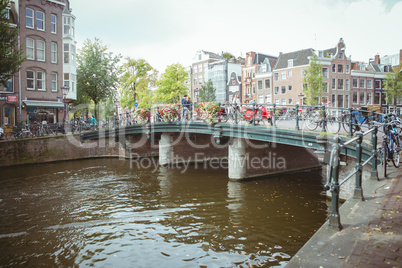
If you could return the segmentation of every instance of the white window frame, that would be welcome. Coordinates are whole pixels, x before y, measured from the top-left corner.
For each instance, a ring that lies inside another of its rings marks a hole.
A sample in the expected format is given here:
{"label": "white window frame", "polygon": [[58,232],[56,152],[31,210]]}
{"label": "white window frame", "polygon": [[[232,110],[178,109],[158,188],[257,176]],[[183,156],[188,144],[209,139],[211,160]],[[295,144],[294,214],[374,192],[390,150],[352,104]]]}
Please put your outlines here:
{"label": "white window frame", "polygon": [[328,78],[329,76],[329,71],[327,67],[323,67],[322,70],[323,79],[324,78]]}
{"label": "white window frame", "polygon": [[[359,79],[355,78],[353,78],[352,83],[352,87],[354,88],[358,88],[359,86]],[[356,86],[354,82],[356,81]]]}
{"label": "white window frame", "polygon": [[364,79],[360,79],[359,82],[360,88],[366,88],[366,80]]}
{"label": "white window frame", "polygon": [[[35,40],[31,38],[26,38],[26,55],[27,59],[31,60],[35,60]],[[29,46],[29,44],[30,42],[32,46]],[[33,53],[29,53],[30,50]]]}
{"label": "white window frame", "polygon": [[290,68],[294,66],[294,60],[293,59],[289,59],[288,62],[288,68]]}
{"label": "white window frame", "polygon": [[345,73],[348,74],[350,73],[350,65],[348,64],[346,65],[345,66]]}
{"label": "white window frame", "polygon": [[344,90],[344,79],[342,79],[338,78],[337,81],[337,89],[340,90]]}
{"label": "white window frame", "polygon": [[[359,94],[360,105],[365,105],[365,97],[366,99],[365,92],[364,91],[360,91]],[[362,97],[363,95],[363,99]]]}
{"label": "white window frame", "polygon": [[[36,29],[40,31],[45,31],[45,13],[41,11],[36,11]],[[43,18],[42,19],[38,18],[41,17],[37,15],[42,14],[43,16]],[[39,26],[42,24],[42,27]]]}
{"label": "white window frame", "polygon": [[[29,90],[35,90],[35,71],[30,70],[26,70],[26,89]],[[32,83],[33,87],[31,88],[28,87],[29,83],[28,84],[28,80],[31,81],[32,81]],[[32,73],[33,77],[31,78],[28,77],[28,72]]]}
{"label": "white window frame", "polygon": [[372,79],[368,79],[367,82],[367,89],[373,89],[373,80]]}
{"label": "white window frame", "polygon": [[[41,40],[36,40],[36,55],[37,61],[43,61],[43,62],[45,61],[45,57],[46,47],[45,41]],[[41,51],[43,54],[43,58],[41,58],[39,57],[40,53]],[[39,44],[43,44],[43,48],[44,49],[40,48]]]}
{"label": "white window frame", "polygon": [[[51,33],[53,34],[57,34],[57,15],[53,14],[51,14]],[[54,17],[54,21],[53,19]]]}
{"label": "white window frame", "polygon": [[38,91],[46,91],[46,73],[42,71],[37,71],[36,78],[36,87]]}
{"label": "white window frame", "polygon": [[53,73],[55,72],[51,73],[51,91],[53,92],[57,92],[57,73]]}
{"label": "white window frame", "polygon": [[350,80],[349,79],[345,79],[345,90],[348,91],[350,90]]}
{"label": "white window frame", "polygon": [[[352,94],[352,103],[354,104],[358,104],[359,102],[359,95],[357,91],[353,91]],[[354,97],[356,96],[356,102],[354,98]]]}
{"label": "white window frame", "polygon": [[[35,14],[34,10],[30,8],[26,8],[25,10],[26,14],[26,20],[25,24],[26,28],[34,29],[35,25],[35,20],[34,16]],[[32,16],[28,16],[28,10],[32,12]],[[32,25],[28,25],[28,21],[29,19],[32,23]]]}
{"label": "white window frame", "polygon": [[281,79],[282,81],[286,80],[286,71],[282,71],[284,72],[281,72]]}
{"label": "white window frame", "polygon": [[57,63],[57,43],[55,42],[51,42],[51,63]]}
{"label": "white window frame", "polygon": [[289,70],[287,75],[289,76],[287,77],[292,77],[292,70]]}

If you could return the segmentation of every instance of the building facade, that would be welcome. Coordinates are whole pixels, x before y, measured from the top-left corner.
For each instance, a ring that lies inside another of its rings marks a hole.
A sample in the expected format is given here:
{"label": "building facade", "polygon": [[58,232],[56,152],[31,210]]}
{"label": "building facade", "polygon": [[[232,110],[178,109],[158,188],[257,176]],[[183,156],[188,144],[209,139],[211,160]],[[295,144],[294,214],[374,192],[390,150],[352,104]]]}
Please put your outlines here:
{"label": "building facade", "polygon": [[[16,0],[11,2],[10,11],[13,15],[13,19],[20,29],[19,43],[24,52],[26,59],[8,86],[8,93],[1,92],[1,115],[0,124],[5,125],[7,129],[20,122],[39,122],[46,121],[50,123],[62,122],[65,111],[62,87],[67,86],[72,89],[66,97],[72,100],[76,100],[76,86],[73,82],[76,78],[75,60],[64,66],[64,43],[75,45],[74,34],[65,35],[66,28],[65,17],[74,18],[70,11],[69,0]],[[67,80],[64,72],[64,67],[71,76]],[[8,102],[9,96],[13,96],[13,103]],[[8,95],[4,104],[3,95]]]}

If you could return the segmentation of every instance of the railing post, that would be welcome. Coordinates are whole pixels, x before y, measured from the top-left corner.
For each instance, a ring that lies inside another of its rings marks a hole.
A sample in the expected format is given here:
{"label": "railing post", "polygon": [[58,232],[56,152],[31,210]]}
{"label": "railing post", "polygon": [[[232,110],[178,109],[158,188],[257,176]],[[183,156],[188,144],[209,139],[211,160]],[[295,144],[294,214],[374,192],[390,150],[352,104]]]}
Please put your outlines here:
{"label": "railing post", "polygon": [[348,132],[350,139],[353,135],[352,130],[352,116],[353,108],[349,108],[348,111],[349,109],[349,134]]}
{"label": "railing post", "polygon": [[[237,114],[238,114],[237,111],[237,104],[235,101],[234,106],[234,113],[235,117],[234,120],[236,125],[238,123],[237,119],[238,121]],[[240,109],[239,109],[240,111],[242,110]]]}
{"label": "railing post", "polygon": [[189,119],[190,122],[193,121],[193,113],[194,105],[193,107],[194,103],[192,102],[191,101],[190,108],[190,121]]}
{"label": "railing post", "polygon": [[379,181],[378,175],[377,164],[378,163],[377,158],[377,139],[378,127],[376,126],[374,126],[374,130],[372,133],[372,137],[371,141],[372,145],[372,151],[373,157],[372,162],[372,166],[370,179]]}
{"label": "railing post", "polygon": [[340,230],[342,229],[342,226],[340,222],[339,205],[339,188],[340,190],[339,181],[339,176],[340,156],[339,158],[340,152],[340,144],[339,146],[340,138],[335,136],[334,141],[334,148],[336,148],[334,154],[333,163],[330,163],[333,165],[332,174],[331,173],[332,179],[332,183],[330,191],[331,191],[331,210],[329,216],[329,227]]}
{"label": "railing post", "polygon": [[272,119],[273,125],[276,129],[276,105],[274,102],[273,106],[273,110]]}
{"label": "railing post", "polygon": [[300,130],[299,125],[299,104],[296,104],[295,108],[296,106],[296,129],[295,127],[296,131],[299,131]]}
{"label": "railing post", "polygon": [[253,107],[253,111],[252,124],[254,127],[255,123],[255,113],[256,107],[255,109],[256,104],[254,102]]}
{"label": "railing post", "polygon": [[356,134],[358,138],[356,148],[357,155],[356,160],[356,171],[357,169],[355,184],[354,194],[353,199],[361,199],[361,201],[364,201],[364,199],[362,187],[362,169],[363,167],[361,162],[362,158],[362,147],[363,133],[361,132],[356,133]]}
{"label": "railing post", "polygon": [[322,132],[326,132],[326,110],[324,104],[322,107]]}

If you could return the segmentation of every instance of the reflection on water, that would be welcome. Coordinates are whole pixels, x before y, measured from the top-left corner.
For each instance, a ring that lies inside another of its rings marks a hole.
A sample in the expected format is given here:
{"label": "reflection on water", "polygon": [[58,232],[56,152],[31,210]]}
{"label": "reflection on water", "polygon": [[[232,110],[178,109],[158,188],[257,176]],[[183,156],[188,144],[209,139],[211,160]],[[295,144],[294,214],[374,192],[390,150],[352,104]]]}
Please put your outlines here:
{"label": "reflection on water", "polygon": [[313,172],[242,182],[228,182],[226,170],[202,170],[191,167],[184,173],[178,170],[160,167],[154,174],[149,170],[130,169],[127,161],[112,159],[99,159],[7,168],[2,169],[0,196],[0,267],[33,266],[157,267],[269,267],[285,265],[289,260],[323,223],[327,215],[325,197],[322,191],[321,172]]}

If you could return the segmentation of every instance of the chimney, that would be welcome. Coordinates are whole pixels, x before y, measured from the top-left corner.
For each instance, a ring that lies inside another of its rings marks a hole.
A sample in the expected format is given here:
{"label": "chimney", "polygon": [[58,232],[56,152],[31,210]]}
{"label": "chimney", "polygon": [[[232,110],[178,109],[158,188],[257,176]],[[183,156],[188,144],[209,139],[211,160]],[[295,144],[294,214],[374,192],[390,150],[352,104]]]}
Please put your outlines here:
{"label": "chimney", "polygon": [[377,53],[377,56],[376,54],[374,60],[375,64],[380,64],[380,57]]}

